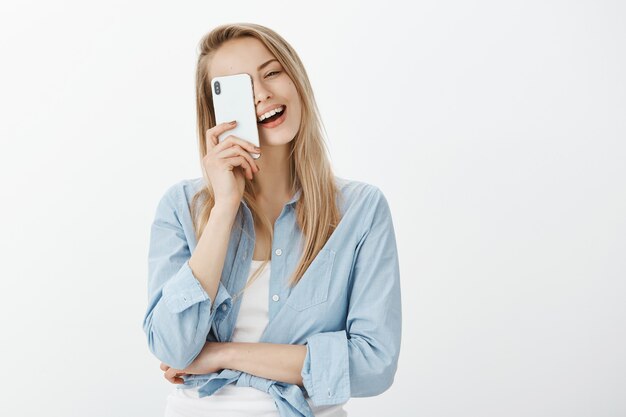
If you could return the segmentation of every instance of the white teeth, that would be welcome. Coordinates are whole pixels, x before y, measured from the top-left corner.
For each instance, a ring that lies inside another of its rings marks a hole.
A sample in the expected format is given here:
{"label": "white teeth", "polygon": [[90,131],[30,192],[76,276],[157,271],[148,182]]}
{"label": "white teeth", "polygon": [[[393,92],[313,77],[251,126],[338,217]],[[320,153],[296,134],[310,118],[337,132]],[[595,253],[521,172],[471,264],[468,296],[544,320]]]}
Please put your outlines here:
{"label": "white teeth", "polygon": [[259,122],[264,120],[265,119],[283,111],[284,109],[282,106],[281,107],[274,109],[260,116],[258,119]]}

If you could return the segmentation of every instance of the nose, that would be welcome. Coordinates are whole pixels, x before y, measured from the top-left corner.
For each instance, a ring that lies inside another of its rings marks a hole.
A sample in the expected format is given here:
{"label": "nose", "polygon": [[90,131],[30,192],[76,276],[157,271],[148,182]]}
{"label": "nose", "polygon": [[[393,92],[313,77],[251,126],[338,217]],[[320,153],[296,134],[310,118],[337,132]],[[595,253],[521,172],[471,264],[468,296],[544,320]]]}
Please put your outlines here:
{"label": "nose", "polygon": [[271,96],[271,94],[269,90],[265,88],[265,86],[260,82],[254,83],[253,81],[253,88],[255,105],[257,105],[263,101],[268,100]]}

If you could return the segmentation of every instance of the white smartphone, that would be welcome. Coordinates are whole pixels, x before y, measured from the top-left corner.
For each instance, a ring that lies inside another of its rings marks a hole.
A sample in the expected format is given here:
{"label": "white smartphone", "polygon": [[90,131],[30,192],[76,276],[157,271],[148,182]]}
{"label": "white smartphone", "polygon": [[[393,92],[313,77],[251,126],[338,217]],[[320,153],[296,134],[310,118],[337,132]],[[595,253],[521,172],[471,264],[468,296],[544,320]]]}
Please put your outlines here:
{"label": "white smartphone", "polygon": [[[260,146],[258,132],[256,111],[254,103],[254,98],[252,81],[251,77],[246,73],[226,76],[216,77],[211,80],[212,95],[215,114],[217,124],[236,120],[237,124],[235,128],[227,131],[218,136],[218,140],[221,142],[231,134],[252,143],[256,146]],[[249,153],[254,159],[258,159],[259,154]]]}

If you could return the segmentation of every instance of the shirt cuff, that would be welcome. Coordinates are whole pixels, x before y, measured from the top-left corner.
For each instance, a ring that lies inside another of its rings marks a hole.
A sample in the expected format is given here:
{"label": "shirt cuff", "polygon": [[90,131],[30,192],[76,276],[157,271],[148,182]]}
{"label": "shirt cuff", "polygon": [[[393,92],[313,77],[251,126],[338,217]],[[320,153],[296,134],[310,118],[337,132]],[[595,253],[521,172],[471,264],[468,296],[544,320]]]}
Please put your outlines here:
{"label": "shirt cuff", "polygon": [[[179,313],[198,303],[207,301],[211,303],[210,298],[198,280],[194,276],[188,262],[186,260],[176,275],[163,286],[163,300],[168,309],[173,313]],[[215,301],[212,306],[215,313],[214,320],[220,320],[229,312],[232,305],[232,300],[230,295],[224,285],[220,281]]]}
{"label": "shirt cuff", "polygon": [[350,397],[350,382],[348,349],[346,331],[342,331],[317,333],[306,339],[307,351],[301,373],[303,384],[312,402],[316,406],[341,404],[347,402]]}

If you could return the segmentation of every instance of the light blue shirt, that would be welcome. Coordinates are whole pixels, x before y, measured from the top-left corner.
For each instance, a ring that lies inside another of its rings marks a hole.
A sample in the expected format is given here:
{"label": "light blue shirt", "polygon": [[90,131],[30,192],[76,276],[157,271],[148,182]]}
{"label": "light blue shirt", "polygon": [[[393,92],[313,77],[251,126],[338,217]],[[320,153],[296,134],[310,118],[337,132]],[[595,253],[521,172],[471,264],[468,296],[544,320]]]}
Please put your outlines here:
{"label": "light blue shirt", "polygon": [[[226,384],[253,387],[269,393],[274,400],[281,416],[314,417],[305,396],[316,406],[342,404],[352,397],[368,397],[380,394],[391,386],[396,372],[401,342],[401,296],[398,255],[392,218],[387,200],[378,187],[362,182],[334,177],[342,195],[338,202],[342,220],[296,286],[290,289],[286,282],[299,259],[304,238],[296,222],[295,205],[301,193],[300,189],[284,206],[274,225],[271,259],[269,304],[269,322],[258,342],[307,345],[307,351],[301,375],[304,387],[260,377],[230,369],[203,375],[185,376],[185,387],[198,387],[201,396],[211,395]],[[176,369],[185,369],[200,352],[206,341],[226,342],[231,340],[242,298],[231,298],[245,286],[251,266],[255,241],[255,231],[251,212],[243,199],[234,221],[221,278],[215,300],[211,300],[191,271],[188,261],[197,245],[190,212],[191,199],[203,184],[204,178],[181,180],[168,188],[159,202],[151,229],[148,259],[148,306],[143,323],[150,351],[163,362]]]}

